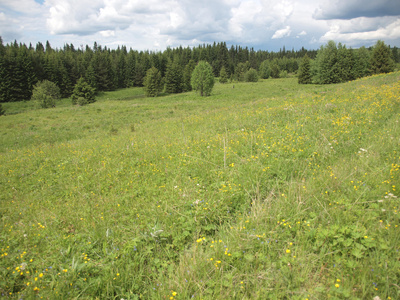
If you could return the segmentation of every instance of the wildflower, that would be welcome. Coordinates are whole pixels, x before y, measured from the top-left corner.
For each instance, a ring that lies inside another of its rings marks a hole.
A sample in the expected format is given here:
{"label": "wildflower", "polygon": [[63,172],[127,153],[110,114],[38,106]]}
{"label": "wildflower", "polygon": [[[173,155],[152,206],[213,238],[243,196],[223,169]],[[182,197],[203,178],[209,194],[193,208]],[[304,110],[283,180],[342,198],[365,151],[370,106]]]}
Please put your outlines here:
{"label": "wildflower", "polygon": [[290,249],[286,249],[286,253],[290,254],[289,253],[291,252]]}
{"label": "wildflower", "polygon": [[335,287],[338,288],[339,288],[340,285],[339,284],[335,284]]}

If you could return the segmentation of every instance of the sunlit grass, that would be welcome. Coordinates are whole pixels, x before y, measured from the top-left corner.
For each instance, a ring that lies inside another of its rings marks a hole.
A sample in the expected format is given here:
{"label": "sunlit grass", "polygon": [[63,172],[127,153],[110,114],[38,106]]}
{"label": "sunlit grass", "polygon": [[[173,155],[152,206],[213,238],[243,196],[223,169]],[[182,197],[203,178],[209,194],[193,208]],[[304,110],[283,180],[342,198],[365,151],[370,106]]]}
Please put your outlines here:
{"label": "sunlit grass", "polygon": [[[399,191],[400,174],[399,131],[400,95],[399,72],[332,86],[298,86],[295,78],[248,83],[217,84],[211,96],[204,98],[192,93],[143,99],[141,89],[129,89],[101,94],[96,103],[83,107],[71,107],[66,99],[54,109],[39,109],[0,117],[1,225],[0,291],[4,297],[82,298],[204,299],[267,298],[320,299],[329,297],[359,299],[376,297],[396,299],[399,295]],[[27,104],[8,104],[16,111]]]}

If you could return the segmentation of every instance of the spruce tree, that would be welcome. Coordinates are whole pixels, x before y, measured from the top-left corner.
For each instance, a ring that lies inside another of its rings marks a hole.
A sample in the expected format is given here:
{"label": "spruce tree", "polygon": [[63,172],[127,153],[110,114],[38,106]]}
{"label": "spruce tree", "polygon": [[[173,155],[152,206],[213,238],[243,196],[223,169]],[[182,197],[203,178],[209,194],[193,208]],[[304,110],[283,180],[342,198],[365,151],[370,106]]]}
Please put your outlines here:
{"label": "spruce tree", "polygon": [[189,60],[189,63],[185,66],[183,74],[183,91],[185,92],[190,91],[192,90],[191,81],[191,77],[192,73],[196,66],[196,63],[193,61],[195,60]]}
{"label": "spruce tree", "polygon": [[82,106],[83,105],[95,102],[96,101],[95,96],[95,89],[87,83],[83,77],[81,77],[76,84],[73,91],[72,97],[72,104],[75,105],[77,104]]}
{"label": "spruce tree", "polygon": [[310,59],[307,54],[305,54],[300,65],[298,75],[298,83],[301,84],[310,84],[312,83],[311,68],[311,64]]}
{"label": "spruce tree", "polygon": [[394,64],[390,54],[392,54],[389,47],[382,41],[378,40],[374,47],[372,52],[371,63],[371,73],[375,74],[392,72],[394,69]]}
{"label": "spruce tree", "polygon": [[228,77],[225,67],[223,66],[220,71],[219,78],[219,82],[222,83],[226,83],[228,81]]}
{"label": "spruce tree", "polygon": [[146,96],[151,97],[156,97],[162,90],[162,78],[160,73],[158,69],[154,67],[152,67],[146,72],[146,76],[143,83],[144,85],[144,89]]}
{"label": "spruce tree", "polygon": [[165,92],[168,93],[181,93],[183,90],[183,78],[182,69],[178,63],[174,61],[168,64],[165,76]]}

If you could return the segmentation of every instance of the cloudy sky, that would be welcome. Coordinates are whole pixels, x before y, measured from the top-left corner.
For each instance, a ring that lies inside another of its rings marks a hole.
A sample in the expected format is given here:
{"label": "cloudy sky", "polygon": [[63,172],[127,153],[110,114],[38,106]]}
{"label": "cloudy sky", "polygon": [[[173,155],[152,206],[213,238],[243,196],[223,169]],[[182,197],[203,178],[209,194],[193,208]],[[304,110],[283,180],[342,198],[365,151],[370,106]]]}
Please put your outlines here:
{"label": "cloudy sky", "polygon": [[78,47],[82,45],[92,46],[95,40],[99,45],[115,48],[120,44],[136,50],[164,50],[168,46],[195,46],[199,44],[226,41],[228,45],[242,45],[275,52],[284,46],[288,49],[298,49],[303,46],[307,49],[315,49],[330,40],[343,43],[354,48],[373,45],[379,39],[390,45],[400,47],[400,0],[394,0],[207,0],[28,0],[0,0],[0,35],[5,43],[15,41],[36,45],[39,40],[44,44],[48,40],[53,47],[61,47],[66,43],[71,43]]}

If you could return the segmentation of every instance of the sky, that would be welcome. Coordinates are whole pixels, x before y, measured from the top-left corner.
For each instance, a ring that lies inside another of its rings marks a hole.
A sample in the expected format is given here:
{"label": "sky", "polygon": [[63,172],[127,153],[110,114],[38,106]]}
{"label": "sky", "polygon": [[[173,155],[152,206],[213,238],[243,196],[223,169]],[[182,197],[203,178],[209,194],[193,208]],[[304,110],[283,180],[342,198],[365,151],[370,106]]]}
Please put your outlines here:
{"label": "sky", "polygon": [[162,51],[169,47],[190,47],[205,43],[226,42],[228,46],[237,45],[252,47],[256,50],[278,51],[284,46],[287,50],[304,48],[309,49],[317,49],[331,40],[344,44],[348,47],[373,46],[377,40],[382,40],[388,45],[400,47],[400,0],[231,0],[32,0],[0,0],[0,34],[4,44],[16,41],[35,46],[38,41],[45,44],[48,40],[53,48],[60,48],[67,44],[72,44],[77,47],[96,44],[113,49],[123,45],[136,50]]}

